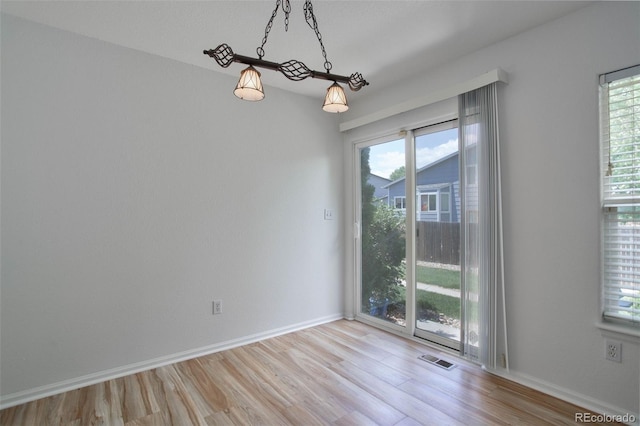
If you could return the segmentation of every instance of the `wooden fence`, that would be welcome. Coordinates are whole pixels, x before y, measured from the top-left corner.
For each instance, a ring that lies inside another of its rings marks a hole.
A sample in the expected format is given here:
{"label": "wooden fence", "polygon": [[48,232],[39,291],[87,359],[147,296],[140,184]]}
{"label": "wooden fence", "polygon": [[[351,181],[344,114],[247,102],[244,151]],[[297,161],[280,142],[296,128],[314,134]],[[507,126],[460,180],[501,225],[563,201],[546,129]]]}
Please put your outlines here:
{"label": "wooden fence", "polygon": [[416,222],[417,228],[416,251],[417,260],[438,263],[456,265],[460,265],[460,223],[433,222],[421,221]]}
{"label": "wooden fence", "polygon": [[[418,221],[416,223],[418,235],[416,241],[416,252],[417,260],[436,263],[455,265],[460,265],[460,245],[461,247],[460,223]],[[467,224],[468,228],[467,243],[468,243],[466,256],[469,264],[476,264],[478,252],[477,243],[477,223]]]}

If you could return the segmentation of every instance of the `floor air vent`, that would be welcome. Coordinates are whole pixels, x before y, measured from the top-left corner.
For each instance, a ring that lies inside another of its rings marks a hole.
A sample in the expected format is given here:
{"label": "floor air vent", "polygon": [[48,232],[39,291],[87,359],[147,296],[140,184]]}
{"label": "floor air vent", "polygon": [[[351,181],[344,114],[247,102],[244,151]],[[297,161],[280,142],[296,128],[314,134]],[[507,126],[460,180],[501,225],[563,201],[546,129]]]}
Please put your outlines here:
{"label": "floor air vent", "polygon": [[456,366],[452,363],[447,361],[436,357],[431,355],[425,354],[418,357],[422,360],[438,366],[447,370],[449,370],[455,367]]}

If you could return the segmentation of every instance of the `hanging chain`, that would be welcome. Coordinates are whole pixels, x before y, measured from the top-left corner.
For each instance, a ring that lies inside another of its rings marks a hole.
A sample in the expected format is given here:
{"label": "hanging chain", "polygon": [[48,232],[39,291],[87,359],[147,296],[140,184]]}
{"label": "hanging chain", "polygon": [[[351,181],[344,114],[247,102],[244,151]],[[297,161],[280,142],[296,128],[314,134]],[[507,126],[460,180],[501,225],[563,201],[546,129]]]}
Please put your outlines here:
{"label": "hanging chain", "polygon": [[304,5],[304,9],[305,19],[307,23],[314,31],[320,44],[322,52],[325,61],[324,66],[328,74],[332,67],[332,63],[328,61],[326,51],[322,40],[322,36],[319,30],[317,21],[314,13],[312,4],[310,0],[306,0]]}
{"label": "hanging chain", "polygon": [[284,0],[284,1],[282,5],[283,12],[285,13],[285,32],[288,31],[289,17],[289,16],[291,9],[290,1],[288,0]]}
{"label": "hanging chain", "polygon": [[[273,26],[273,21],[278,13],[278,9],[282,6],[282,10],[284,13],[284,30],[289,31],[289,15],[291,12],[291,5],[290,0],[276,0],[276,6],[271,14],[271,17],[264,30],[264,36],[262,39],[262,45],[255,50],[261,60],[264,55],[264,48],[270,33]],[[313,12],[313,5],[311,4],[311,0],[306,0],[304,3],[304,18],[311,29],[316,33],[324,61],[324,69],[330,72],[333,66],[327,58],[327,52],[322,41],[322,35],[318,26],[318,21],[316,20],[316,16]]]}
{"label": "hanging chain", "polygon": [[[277,15],[280,5],[285,15],[285,31],[288,31],[289,17],[291,9],[290,0],[277,0],[276,5],[268,22],[265,28],[265,33],[261,45],[256,50],[259,59],[262,59],[264,55],[264,47],[267,42],[269,34],[272,28],[274,19]],[[314,13],[312,4],[310,0],[306,0],[304,6],[305,19],[310,28],[313,29],[319,42],[324,60],[324,67],[327,73],[329,73],[332,67],[332,63],[328,61],[326,51],[322,40],[322,36],[319,30],[318,24]]]}
{"label": "hanging chain", "polygon": [[264,55],[264,47],[267,41],[269,33],[273,25],[273,22],[278,12],[279,7],[282,5],[283,12],[285,13],[285,31],[288,31],[289,16],[291,9],[290,0],[277,0],[276,5],[268,22],[265,28],[265,33],[262,42],[261,46],[256,49],[257,54],[260,60]]}

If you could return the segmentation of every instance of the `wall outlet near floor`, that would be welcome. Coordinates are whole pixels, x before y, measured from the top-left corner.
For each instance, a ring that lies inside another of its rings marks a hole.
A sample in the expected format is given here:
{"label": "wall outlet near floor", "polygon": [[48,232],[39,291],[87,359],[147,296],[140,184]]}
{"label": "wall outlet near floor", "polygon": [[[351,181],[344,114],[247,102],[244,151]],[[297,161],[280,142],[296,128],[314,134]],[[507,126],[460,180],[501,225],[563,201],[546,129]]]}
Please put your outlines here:
{"label": "wall outlet near floor", "polygon": [[222,301],[220,300],[214,300],[212,304],[213,306],[213,315],[220,314],[222,313]]}
{"label": "wall outlet near floor", "polygon": [[333,220],[334,216],[333,214],[333,210],[331,209],[324,209],[324,219],[327,220]]}
{"label": "wall outlet near floor", "polygon": [[605,344],[606,344],[605,350],[607,351],[605,355],[607,360],[609,360],[620,363],[621,361],[621,342],[617,341],[610,340],[606,340]]}

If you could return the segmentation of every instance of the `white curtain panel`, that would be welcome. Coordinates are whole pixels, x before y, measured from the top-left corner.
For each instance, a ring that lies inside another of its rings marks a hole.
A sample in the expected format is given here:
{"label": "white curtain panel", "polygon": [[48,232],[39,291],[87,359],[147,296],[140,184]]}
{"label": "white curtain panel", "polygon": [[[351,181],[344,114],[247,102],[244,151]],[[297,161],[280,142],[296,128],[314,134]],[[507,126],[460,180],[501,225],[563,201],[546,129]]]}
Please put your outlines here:
{"label": "white curtain panel", "polygon": [[464,192],[462,209],[463,217],[463,269],[464,337],[464,353],[466,357],[480,363],[487,369],[508,369],[508,360],[504,282],[500,161],[498,129],[497,82],[475,90],[459,95],[459,116],[461,167],[461,187]]}

